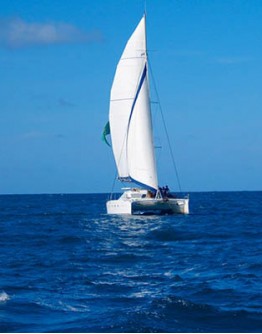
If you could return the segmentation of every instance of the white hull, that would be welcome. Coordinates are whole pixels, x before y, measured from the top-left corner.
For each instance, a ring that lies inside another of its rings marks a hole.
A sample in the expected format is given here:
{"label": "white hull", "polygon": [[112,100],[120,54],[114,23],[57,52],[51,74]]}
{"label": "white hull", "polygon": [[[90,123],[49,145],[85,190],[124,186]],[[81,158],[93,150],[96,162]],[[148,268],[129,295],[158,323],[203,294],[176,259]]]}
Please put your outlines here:
{"label": "white hull", "polygon": [[177,199],[179,198],[151,198],[147,197],[147,190],[140,190],[136,189],[125,192],[119,199],[115,200],[111,200],[106,203],[107,209],[107,214],[153,214],[189,214],[189,199],[187,198]]}

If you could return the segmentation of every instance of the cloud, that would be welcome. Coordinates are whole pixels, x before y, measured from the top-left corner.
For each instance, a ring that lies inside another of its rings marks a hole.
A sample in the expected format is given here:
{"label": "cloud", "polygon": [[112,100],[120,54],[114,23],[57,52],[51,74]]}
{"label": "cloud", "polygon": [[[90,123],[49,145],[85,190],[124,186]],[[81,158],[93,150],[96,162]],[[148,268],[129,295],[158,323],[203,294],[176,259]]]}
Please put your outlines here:
{"label": "cloud", "polygon": [[59,106],[63,108],[70,108],[75,106],[75,104],[73,104],[73,103],[69,101],[64,99],[65,98],[60,98],[58,101]]}
{"label": "cloud", "polygon": [[201,57],[205,55],[206,54],[202,51],[196,50],[176,50],[172,53],[174,53],[174,55],[182,57]]}
{"label": "cloud", "polygon": [[221,64],[225,65],[229,65],[240,64],[248,62],[252,60],[250,57],[242,57],[238,56],[232,57],[233,56],[229,56],[227,57],[217,57],[215,58],[215,62]]}
{"label": "cloud", "polygon": [[71,24],[55,22],[44,23],[34,22],[27,22],[19,18],[12,19],[0,20],[0,46],[4,47],[15,48],[38,45],[66,44],[75,43],[84,43],[101,41],[102,37],[101,33],[97,31],[89,32],[83,31]]}
{"label": "cloud", "polygon": [[40,131],[36,130],[31,130],[33,131],[29,131],[20,135],[19,138],[20,140],[33,141],[41,139],[55,138],[56,139],[62,139],[66,138],[66,136],[62,134],[58,133],[56,134],[45,132]]}
{"label": "cloud", "polygon": [[23,139],[28,140],[41,138],[46,136],[46,133],[45,133],[38,131],[30,131],[28,132],[27,132],[21,135],[21,139]]}

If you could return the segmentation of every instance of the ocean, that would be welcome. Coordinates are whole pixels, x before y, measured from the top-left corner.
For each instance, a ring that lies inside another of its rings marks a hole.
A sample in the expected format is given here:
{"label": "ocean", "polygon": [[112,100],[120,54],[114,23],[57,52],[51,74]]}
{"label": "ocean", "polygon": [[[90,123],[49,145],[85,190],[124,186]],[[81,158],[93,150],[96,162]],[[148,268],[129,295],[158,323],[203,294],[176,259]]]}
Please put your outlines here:
{"label": "ocean", "polygon": [[190,192],[190,214],[167,216],[108,216],[105,209],[106,194],[40,195],[0,195],[0,332],[7,332],[262,332],[262,192]]}

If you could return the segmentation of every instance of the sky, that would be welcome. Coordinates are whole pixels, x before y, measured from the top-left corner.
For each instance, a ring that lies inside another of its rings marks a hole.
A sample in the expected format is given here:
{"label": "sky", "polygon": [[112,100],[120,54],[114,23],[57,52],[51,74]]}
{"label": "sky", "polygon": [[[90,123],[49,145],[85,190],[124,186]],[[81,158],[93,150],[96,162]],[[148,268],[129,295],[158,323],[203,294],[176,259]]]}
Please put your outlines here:
{"label": "sky", "polygon": [[[116,173],[112,150],[101,141],[101,134],[108,119],[110,90],[116,66],[127,40],[142,17],[145,6],[145,0],[79,0],[75,1],[63,0],[0,0],[0,194],[79,193],[111,192]],[[262,130],[262,0],[235,0],[146,0],[148,54],[175,159],[182,191],[227,191],[262,190]],[[160,185],[168,184],[174,191],[178,191],[178,182],[167,150],[163,148],[156,151]],[[156,145],[165,143],[165,139],[160,139],[161,128],[159,111],[152,108]],[[117,184],[116,191],[122,186]],[[155,95],[151,92],[152,101]]]}

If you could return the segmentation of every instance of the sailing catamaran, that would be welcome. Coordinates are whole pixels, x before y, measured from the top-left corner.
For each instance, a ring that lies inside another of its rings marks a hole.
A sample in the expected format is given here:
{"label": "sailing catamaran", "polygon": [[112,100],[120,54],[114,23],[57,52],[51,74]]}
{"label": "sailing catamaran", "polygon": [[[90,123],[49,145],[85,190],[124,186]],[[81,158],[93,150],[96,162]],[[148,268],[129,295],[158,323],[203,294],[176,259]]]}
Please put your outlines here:
{"label": "sailing catamaran", "polygon": [[116,200],[109,200],[106,204],[108,214],[166,214],[181,213],[185,214],[189,213],[189,198],[175,198],[169,193],[168,189],[159,188],[153,140],[151,113],[149,94],[147,53],[146,42],[146,24],[144,15],[131,36],[126,45],[117,67],[111,91],[110,102],[109,122],[104,131],[104,138],[110,131],[113,152],[118,172],[118,179],[123,182],[133,182],[137,187],[123,188],[124,192],[120,198]]}

